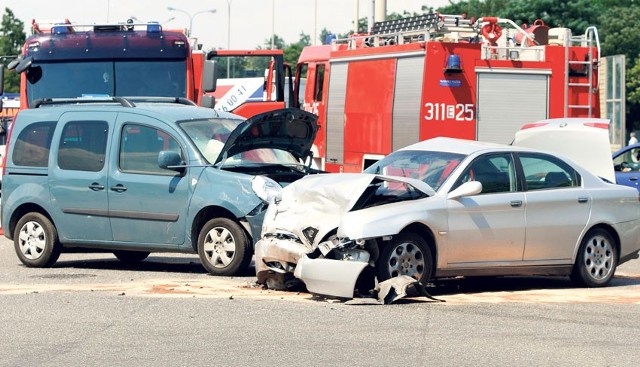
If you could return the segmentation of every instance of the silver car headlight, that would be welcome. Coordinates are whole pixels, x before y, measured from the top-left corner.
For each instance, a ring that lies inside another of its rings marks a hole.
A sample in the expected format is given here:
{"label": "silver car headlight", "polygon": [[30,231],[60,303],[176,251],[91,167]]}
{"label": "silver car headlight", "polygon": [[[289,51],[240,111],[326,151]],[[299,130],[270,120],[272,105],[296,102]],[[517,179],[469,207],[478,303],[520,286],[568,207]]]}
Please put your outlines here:
{"label": "silver car headlight", "polygon": [[252,188],[255,194],[262,200],[270,204],[276,203],[276,204],[280,202],[282,198],[282,187],[278,183],[271,179],[265,176],[255,176],[252,181]]}

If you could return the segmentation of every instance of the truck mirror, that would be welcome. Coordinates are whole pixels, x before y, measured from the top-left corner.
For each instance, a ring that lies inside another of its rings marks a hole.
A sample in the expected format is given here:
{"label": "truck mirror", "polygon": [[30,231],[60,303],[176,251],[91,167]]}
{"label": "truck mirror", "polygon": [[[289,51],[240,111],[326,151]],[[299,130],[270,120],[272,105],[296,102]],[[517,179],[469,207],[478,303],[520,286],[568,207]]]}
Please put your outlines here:
{"label": "truck mirror", "polygon": [[23,55],[22,54],[18,56],[7,65],[7,69],[10,70],[14,70],[17,66],[22,60],[23,59]]}
{"label": "truck mirror", "polygon": [[30,67],[33,62],[33,58],[32,56],[28,56],[28,57],[21,60],[15,68],[15,70],[17,73],[21,73],[25,71]]}
{"label": "truck mirror", "polygon": [[202,73],[202,88],[205,93],[215,92],[216,89],[217,79],[217,65],[216,61],[210,60],[205,60]]}
{"label": "truck mirror", "polygon": [[[4,87],[4,66],[2,65],[0,65],[0,95],[4,94],[3,93]],[[1,104],[0,107],[1,109]]]}

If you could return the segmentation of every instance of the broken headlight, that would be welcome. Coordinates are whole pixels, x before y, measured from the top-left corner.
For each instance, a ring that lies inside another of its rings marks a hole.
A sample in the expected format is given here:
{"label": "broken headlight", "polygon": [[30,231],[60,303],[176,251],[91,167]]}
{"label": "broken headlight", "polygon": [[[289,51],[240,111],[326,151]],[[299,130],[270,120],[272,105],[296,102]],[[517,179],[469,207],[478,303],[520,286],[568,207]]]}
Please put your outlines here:
{"label": "broken headlight", "polygon": [[255,176],[252,181],[252,188],[255,194],[262,200],[270,204],[276,204],[280,202],[282,198],[282,187],[275,181],[265,176]]}

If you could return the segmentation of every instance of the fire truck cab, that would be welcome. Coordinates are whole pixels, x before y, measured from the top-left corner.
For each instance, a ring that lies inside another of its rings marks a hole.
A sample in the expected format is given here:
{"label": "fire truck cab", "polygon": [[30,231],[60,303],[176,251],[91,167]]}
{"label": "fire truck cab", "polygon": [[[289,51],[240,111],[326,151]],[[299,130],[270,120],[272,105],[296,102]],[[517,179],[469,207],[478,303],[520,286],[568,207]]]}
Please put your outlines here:
{"label": "fire truck cab", "polygon": [[436,13],[375,23],[370,34],[353,36],[344,40],[333,40],[331,45],[305,47],[297,67],[297,88],[304,92],[303,109],[318,114],[320,128],[314,146],[317,167],[333,172],[359,172],[388,153],[419,141],[438,136],[444,136],[510,144],[515,134],[526,122],[563,117],[600,117],[597,68],[600,51],[597,29],[591,27],[582,35],[574,36],[568,28],[548,28],[539,21],[526,29],[507,19],[484,17],[476,21],[459,16],[440,15]]}

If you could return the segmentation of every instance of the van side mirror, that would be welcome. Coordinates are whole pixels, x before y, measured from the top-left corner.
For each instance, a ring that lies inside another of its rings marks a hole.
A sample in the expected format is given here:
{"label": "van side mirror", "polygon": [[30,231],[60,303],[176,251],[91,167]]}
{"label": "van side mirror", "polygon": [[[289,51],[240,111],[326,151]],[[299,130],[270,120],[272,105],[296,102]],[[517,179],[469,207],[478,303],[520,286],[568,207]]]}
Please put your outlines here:
{"label": "van side mirror", "polygon": [[182,158],[178,152],[174,151],[160,151],[158,155],[158,163],[160,168],[164,169],[173,170],[184,174],[185,170],[185,164]]}
{"label": "van side mirror", "polygon": [[202,97],[201,95],[200,106],[203,107],[210,108],[214,108],[215,104],[215,97],[213,96],[207,95],[203,95]]}

